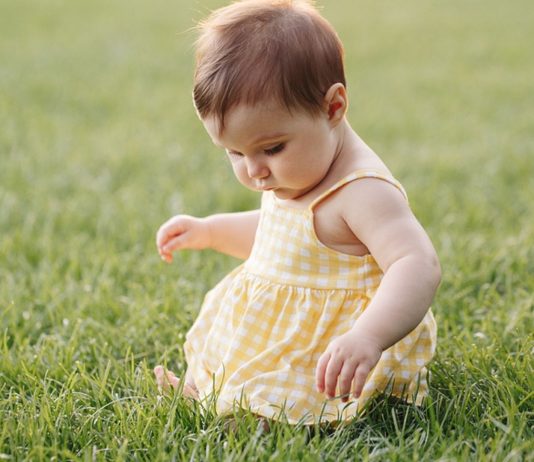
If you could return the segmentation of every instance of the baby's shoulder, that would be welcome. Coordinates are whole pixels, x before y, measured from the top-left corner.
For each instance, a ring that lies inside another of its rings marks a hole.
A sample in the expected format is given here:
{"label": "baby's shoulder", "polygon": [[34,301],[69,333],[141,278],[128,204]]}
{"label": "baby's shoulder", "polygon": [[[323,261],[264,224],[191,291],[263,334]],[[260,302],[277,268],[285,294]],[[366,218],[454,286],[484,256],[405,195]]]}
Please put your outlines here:
{"label": "baby's shoulder", "polygon": [[341,199],[349,201],[359,199],[359,202],[366,202],[374,199],[381,200],[388,199],[392,196],[406,199],[406,194],[404,189],[400,182],[387,170],[369,169],[360,169],[348,176],[349,180],[339,190],[339,195]]}
{"label": "baby's shoulder", "polygon": [[346,177],[345,182],[328,197],[321,205],[324,212],[337,213],[344,217],[348,215],[362,219],[371,218],[376,214],[390,213],[394,210],[405,210],[409,208],[405,191],[401,184],[393,177],[389,171],[369,168],[365,169],[358,169]]}
{"label": "baby's shoulder", "polygon": [[[370,252],[361,239],[367,234],[369,229],[375,231],[377,227],[391,224],[400,217],[409,213],[405,199],[394,184],[382,179],[377,172],[376,176],[365,176],[357,175],[353,178],[347,177],[337,185],[341,185],[314,208],[314,223],[317,236],[326,246],[345,253],[355,255],[364,255]],[[371,172],[367,168],[367,173]]]}

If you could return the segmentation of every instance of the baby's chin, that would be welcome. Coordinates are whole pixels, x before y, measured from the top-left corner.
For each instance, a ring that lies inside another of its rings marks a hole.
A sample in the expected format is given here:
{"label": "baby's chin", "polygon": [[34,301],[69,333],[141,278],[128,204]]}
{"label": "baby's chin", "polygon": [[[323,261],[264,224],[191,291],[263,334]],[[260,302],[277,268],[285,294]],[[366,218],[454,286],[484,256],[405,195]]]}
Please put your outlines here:
{"label": "baby's chin", "polygon": [[309,191],[305,190],[301,191],[297,190],[290,190],[282,188],[276,188],[271,191],[277,199],[287,201],[294,201],[299,199]]}
{"label": "baby's chin", "polygon": [[289,189],[281,187],[263,188],[257,188],[244,185],[249,189],[256,192],[265,193],[269,193],[274,194],[275,197],[280,200],[290,201],[291,200],[297,200],[308,192],[313,188],[308,189],[300,190]]}

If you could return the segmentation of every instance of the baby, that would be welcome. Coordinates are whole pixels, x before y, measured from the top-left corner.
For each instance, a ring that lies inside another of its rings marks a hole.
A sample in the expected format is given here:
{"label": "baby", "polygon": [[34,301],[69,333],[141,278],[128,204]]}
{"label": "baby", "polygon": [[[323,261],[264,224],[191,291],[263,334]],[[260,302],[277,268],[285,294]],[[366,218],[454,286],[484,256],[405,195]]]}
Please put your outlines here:
{"label": "baby", "polygon": [[411,211],[404,190],[375,152],[355,133],[346,118],[348,103],[341,42],[332,27],[309,2],[293,0],[246,0],[219,9],[200,25],[193,96],[197,112],[212,141],[226,151],[237,180],[249,189],[261,192],[261,209],[238,213],[217,214],[202,218],[179,214],[166,221],[157,232],[157,247],[162,258],[170,264],[174,250],[209,248],[245,260],[207,294],[196,321],[187,334],[184,349],[188,366],[183,385],[173,373],[158,365],[154,370],[159,387],[181,389],[186,396],[201,400],[215,393],[217,413],[230,412],[235,402],[266,418],[285,418],[290,424],[344,421],[354,416],[374,394],[382,391],[419,404],[428,392],[426,365],[435,353],[436,325],[429,307],[440,281],[440,265],[431,241]]}

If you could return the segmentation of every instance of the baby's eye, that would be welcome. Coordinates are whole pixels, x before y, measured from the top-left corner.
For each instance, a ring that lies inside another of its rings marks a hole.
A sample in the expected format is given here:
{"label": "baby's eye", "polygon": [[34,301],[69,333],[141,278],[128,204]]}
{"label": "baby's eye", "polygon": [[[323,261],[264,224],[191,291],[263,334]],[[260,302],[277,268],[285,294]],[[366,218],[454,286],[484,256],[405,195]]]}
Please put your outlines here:
{"label": "baby's eye", "polygon": [[283,143],[281,143],[269,149],[265,149],[264,152],[267,155],[273,155],[280,152],[285,148],[285,144]]}
{"label": "baby's eye", "polygon": [[242,156],[244,155],[242,153],[234,151],[226,150],[227,154],[231,156],[243,157]]}

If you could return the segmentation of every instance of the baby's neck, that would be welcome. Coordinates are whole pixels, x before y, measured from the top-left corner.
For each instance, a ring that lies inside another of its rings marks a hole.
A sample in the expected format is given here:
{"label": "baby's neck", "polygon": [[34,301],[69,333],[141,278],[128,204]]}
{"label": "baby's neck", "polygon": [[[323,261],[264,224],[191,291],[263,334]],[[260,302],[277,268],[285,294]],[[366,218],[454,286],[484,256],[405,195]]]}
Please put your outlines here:
{"label": "baby's neck", "polygon": [[331,166],[329,170],[329,176],[332,175],[336,177],[338,173],[343,176],[347,169],[350,169],[358,160],[359,156],[364,154],[366,148],[369,149],[353,129],[346,118],[344,118],[337,128],[337,136],[336,149]]}
{"label": "baby's neck", "polygon": [[382,170],[383,172],[390,173],[387,167],[380,158],[363,140],[352,128],[349,123],[345,118],[340,125],[338,147],[335,158],[330,170],[334,174],[333,178],[341,178],[355,170],[360,169],[373,169]]}

